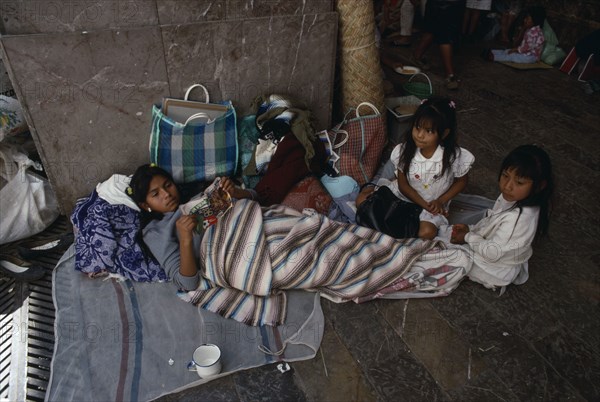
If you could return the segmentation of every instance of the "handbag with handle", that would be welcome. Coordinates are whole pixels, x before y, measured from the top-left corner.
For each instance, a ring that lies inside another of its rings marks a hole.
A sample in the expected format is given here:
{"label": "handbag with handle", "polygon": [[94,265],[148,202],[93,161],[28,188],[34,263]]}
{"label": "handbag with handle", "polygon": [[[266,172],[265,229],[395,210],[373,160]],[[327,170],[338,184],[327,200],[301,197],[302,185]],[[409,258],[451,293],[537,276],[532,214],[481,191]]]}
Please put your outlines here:
{"label": "handbag with handle", "polygon": [[[219,176],[227,176],[234,175],[237,167],[238,151],[236,112],[230,100],[219,103],[209,103],[209,95],[205,87],[199,84],[194,84],[187,90],[183,100],[171,98],[163,99],[162,105],[154,105],[152,111],[152,123],[149,147],[150,161],[171,173],[176,183],[185,183],[199,181],[210,181]],[[206,101],[200,102],[188,100],[189,95],[193,88],[203,88]]]}
{"label": "handbag with handle", "polygon": [[386,234],[395,238],[412,238],[418,236],[419,224],[419,216],[422,210],[421,206],[399,199],[387,186],[382,186],[375,191],[364,201],[358,206],[356,214],[356,221],[358,225],[365,226]]}
{"label": "handbag with handle", "polygon": [[[369,181],[373,176],[379,166],[381,155],[387,141],[387,136],[384,121],[378,109],[372,103],[364,102],[349,110],[343,121],[328,131],[332,149],[337,156],[335,161],[330,160],[331,165],[335,171],[341,175],[352,176],[361,186]],[[368,115],[361,115],[360,110],[365,107],[370,108],[373,113]]]}

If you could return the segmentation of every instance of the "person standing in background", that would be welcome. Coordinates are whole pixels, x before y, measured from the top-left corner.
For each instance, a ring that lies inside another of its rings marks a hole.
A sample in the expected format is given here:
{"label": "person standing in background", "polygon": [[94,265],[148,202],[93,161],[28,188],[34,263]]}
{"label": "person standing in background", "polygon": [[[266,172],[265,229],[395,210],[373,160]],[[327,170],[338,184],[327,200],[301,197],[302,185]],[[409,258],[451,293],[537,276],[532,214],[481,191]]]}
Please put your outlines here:
{"label": "person standing in background", "polygon": [[460,31],[460,21],[463,9],[462,4],[462,0],[428,0],[425,8],[424,25],[424,33],[416,47],[413,54],[412,61],[415,65],[425,70],[430,67],[429,63],[424,57],[425,53],[434,42],[439,45],[442,61],[446,75],[446,85],[449,90],[456,90],[459,86],[459,81],[455,75],[453,63],[453,47],[456,43],[458,39]]}
{"label": "person standing in background", "polygon": [[412,34],[415,13],[415,7],[419,5],[420,0],[385,0],[381,5],[381,17],[378,25],[382,36],[386,37],[389,39],[395,38],[390,42],[395,46],[410,47]]}
{"label": "person standing in background", "polygon": [[462,29],[462,34],[464,39],[472,41],[473,35],[478,27],[481,11],[487,11],[491,10],[491,6],[492,0],[466,0],[466,7],[463,18]]}

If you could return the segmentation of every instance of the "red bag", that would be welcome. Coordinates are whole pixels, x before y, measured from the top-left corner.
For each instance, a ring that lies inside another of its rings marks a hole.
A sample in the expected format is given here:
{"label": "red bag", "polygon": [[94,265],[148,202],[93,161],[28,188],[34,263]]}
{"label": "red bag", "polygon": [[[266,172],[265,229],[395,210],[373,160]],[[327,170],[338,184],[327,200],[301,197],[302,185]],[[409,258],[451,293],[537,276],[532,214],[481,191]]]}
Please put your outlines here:
{"label": "red bag", "polygon": [[[341,175],[348,175],[355,179],[361,186],[369,181],[375,174],[379,166],[381,155],[387,141],[384,120],[377,108],[372,103],[364,102],[349,110],[343,121],[327,132],[332,146],[332,155],[329,161],[334,170]],[[360,115],[360,106],[367,106],[371,108],[374,114],[364,116]]]}

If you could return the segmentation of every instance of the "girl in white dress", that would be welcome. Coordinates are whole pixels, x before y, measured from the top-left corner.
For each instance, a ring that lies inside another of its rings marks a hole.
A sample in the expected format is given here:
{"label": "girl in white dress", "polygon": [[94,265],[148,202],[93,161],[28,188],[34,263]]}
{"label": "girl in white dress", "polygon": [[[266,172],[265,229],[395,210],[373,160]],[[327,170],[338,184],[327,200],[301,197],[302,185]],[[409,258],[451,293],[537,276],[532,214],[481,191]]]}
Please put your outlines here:
{"label": "girl in white dress", "polygon": [[468,274],[469,278],[490,288],[506,286],[511,283],[522,284],[528,279],[528,261],[532,254],[532,243],[536,235],[543,235],[547,233],[551,208],[551,200],[554,188],[551,162],[547,152],[534,145],[524,145],[516,148],[503,160],[499,176],[499,186],[501,193],[492,209],[488,210],[486,217],[474,225],[456,224],[452,226],[450,241],[455,244],[464,244],[470,249],[473,265]]}
{"label": "girl in white dress", "polygon": [[[413,116],[412,130],[406,134],[403,142],[396,146],[392,152],[390,159],[395,168],[396,180],[386,184],[399,199],[419,205],[423,209],[419,217],[419,226],[418,237],[425,239],[433,239],[437,234],[439,226],[448,224],[446,217],[450,200],[465,188],[467,181],[467,174],[474,161],[474,156],[467,150],[458,146],[457,141],[456,106],[451,99],[443,97],[433,97],[423,101]],[[370,194],[364,190],[356,200],[357,206]]]}

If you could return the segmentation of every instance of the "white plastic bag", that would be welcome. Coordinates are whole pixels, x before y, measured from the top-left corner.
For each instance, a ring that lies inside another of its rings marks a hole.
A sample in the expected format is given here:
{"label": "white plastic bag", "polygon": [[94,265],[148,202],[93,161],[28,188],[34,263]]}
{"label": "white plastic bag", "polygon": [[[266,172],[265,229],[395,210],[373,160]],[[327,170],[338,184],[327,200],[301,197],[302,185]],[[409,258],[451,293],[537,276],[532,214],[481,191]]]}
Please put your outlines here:
{"label": "white plastic bag", "polygon": [[14,146],[0,143],[0,244],[6,243],[26,238],[42,231],[52,223],[59,215],[57,200],[47,180],[27,170],[31,166],[38,170],[42,169],[41,165],[34,162]]}

